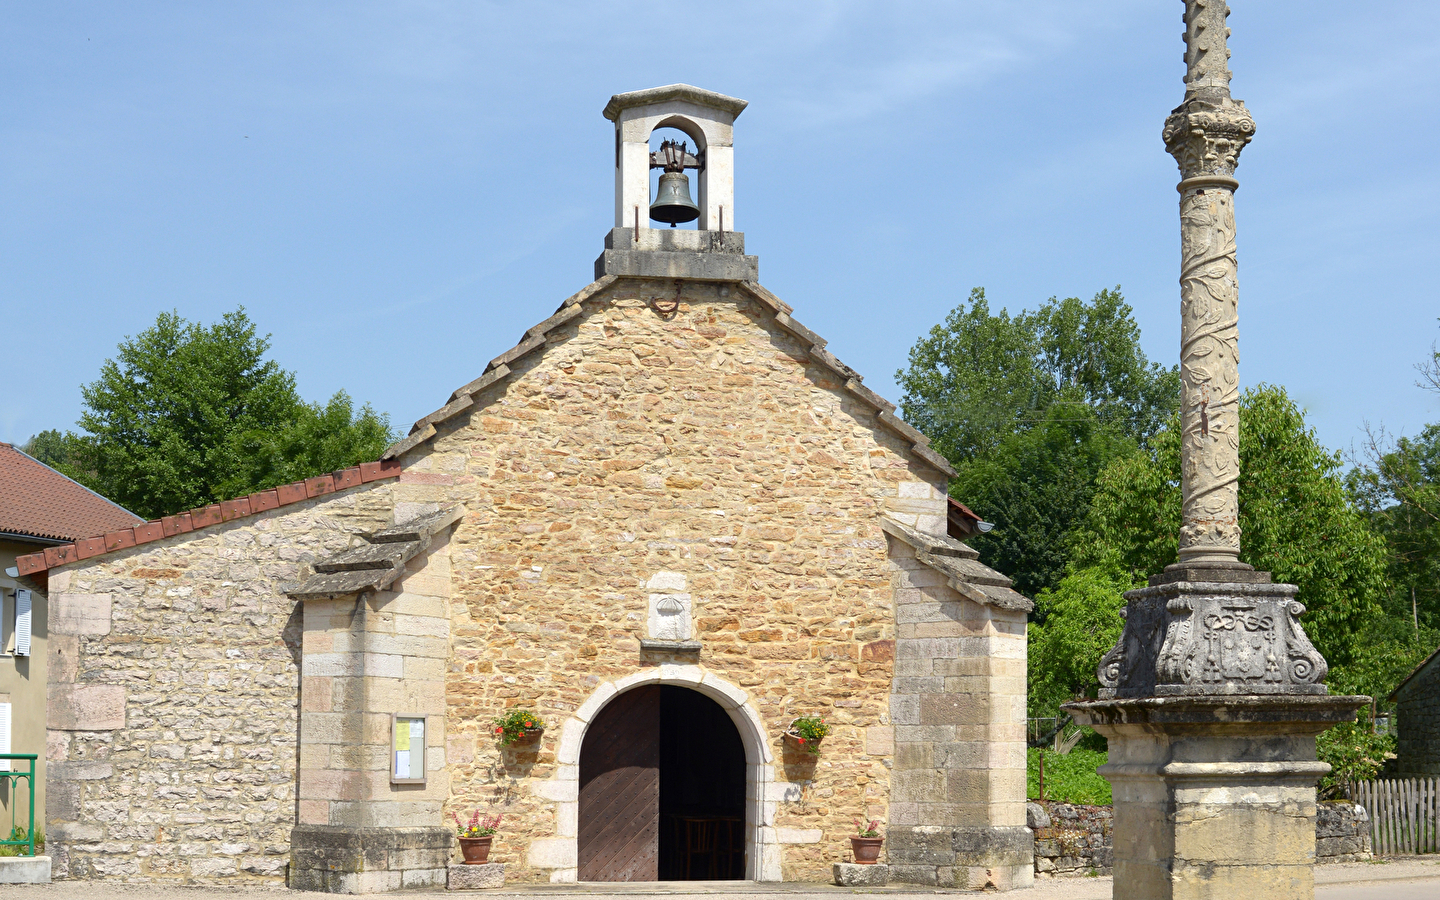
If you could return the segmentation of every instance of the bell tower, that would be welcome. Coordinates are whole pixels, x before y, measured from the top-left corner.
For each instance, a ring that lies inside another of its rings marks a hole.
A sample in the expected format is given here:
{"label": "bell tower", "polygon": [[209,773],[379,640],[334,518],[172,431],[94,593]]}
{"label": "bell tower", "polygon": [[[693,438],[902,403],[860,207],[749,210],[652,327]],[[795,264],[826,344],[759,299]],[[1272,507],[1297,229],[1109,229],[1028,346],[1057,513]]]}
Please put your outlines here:
{"label": "bell tower", "polygon": [[[729,281],[758,281],[758,260],[744,254],[744,235],[735,231],[733,124],[748,102],[682,83],[613,95],[602,112],[615,126],[615,226],[605,240],[605,250],[595,264],[595,276],[622,275],[645,277],[684,277]],[[649,143],[654,130],[664,127],[675,128],[694,141],[694,148],[668,141],[653,153]],[[663,169],[659,193],[653,204],[650,194],[650,170]],[[689,193],[689,172],[698,173],[698,199],[692,203]],[[698,230],[681,230],[665,225],[697,220]]]}

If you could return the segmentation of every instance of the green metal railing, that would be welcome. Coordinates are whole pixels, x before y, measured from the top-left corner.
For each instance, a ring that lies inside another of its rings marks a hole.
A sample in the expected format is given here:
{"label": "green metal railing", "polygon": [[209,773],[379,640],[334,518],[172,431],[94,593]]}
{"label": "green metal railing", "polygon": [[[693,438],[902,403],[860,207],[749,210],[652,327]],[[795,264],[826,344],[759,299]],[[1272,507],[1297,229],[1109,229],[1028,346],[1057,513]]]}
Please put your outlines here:
{"label": "green metal railing", "polygon": [[20,830],[16,820],[19,779],[25,779],[28,785],[28,826],[25,830],[26,838],[22,840],[0,840],[0,846],[17,846],[23,848],[21,855],[35,857],[35,825],[34,818],[35,796],[35,770],[38,754],[0,754],[0,760],[8,761],[13,760],[28,761],[29,766],[28,771],[0,771],[0,779],[4,779],[9,788],[11,815],[11,827],[7,835],[13,836]]}

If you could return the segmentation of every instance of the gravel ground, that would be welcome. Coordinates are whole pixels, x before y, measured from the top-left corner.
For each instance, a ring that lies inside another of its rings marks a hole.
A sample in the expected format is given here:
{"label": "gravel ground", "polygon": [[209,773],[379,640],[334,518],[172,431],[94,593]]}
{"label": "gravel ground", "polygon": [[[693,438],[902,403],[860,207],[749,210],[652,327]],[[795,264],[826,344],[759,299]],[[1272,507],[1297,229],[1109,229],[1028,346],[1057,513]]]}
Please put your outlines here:
{"label": "gravel ground", "polygon": [[[733,882],[708,884],[684,883],[658,883],[608,886],[603,889],[550,885],[522,886],[483,893],[485,897],[533,900],[538,897],[693,896],[718,894],[785,900],[837,900],[837,894],[874,894],[897,900],[932,898],[938,894],[964,894],[969,892],[896,888],[862,890],[810,884],[776,884],[757,889],[757,885]],[[1316,871],[1317,900],[1434,900],[1440,896],[1440,857],[1411,857],[1380,862],[1319,866]],[[303,900],[334,896],[275,888],[233,888],[138,885],[68,881],[45,885],[0,885],[0,898],[18,900],[234,900],[237,894],[263,900],[282,897]],[[1037,880],[1036,887],[1016,894],[1017,900],[1109,900],[1112,895],[1112,878],[1106,877]],[[405,891],[404,900],[435,900],[456,895],[443,892]]]}

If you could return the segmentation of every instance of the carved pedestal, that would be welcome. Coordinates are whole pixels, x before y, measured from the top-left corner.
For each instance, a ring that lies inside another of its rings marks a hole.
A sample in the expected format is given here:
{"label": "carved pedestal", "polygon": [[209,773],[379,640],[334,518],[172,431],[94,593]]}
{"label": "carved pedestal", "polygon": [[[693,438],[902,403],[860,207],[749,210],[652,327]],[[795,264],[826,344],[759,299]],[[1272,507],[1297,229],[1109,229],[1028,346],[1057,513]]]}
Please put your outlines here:
{"label": "carved pedestal", "polygon": [[[1328,666],[1304,633],[1294,585],[1270,583],[1269,575],[1242,566],[1210,567],[1178,564],[1147,586],[1127,593],[1126,624],[1121,640],[1100,662],[1101,699],[1064,706],[1080,723],[1091,725],[1109,740],[1109,763],[1098,771],[1113,784],[1115,896],[1133,900],[1232,897],[1312,899],[1317,781],[1330,767],[1317,759],[1315,736],[1339,722],[1349,721],[1369,697],[1328,696],[1322,681]],[[1186,580],[1229,575],[1241,581]]]}
{"label": "carved pedestal", "polygon": [[1138,697],[1231,694],[1326,694],[1322,681],[1329,668],[1307,637],[1298,619],[1305,607],[1294,599],[1297,586],[1269,583],[1269,573],[1243,571],[1255,583],[1170,581],[1127,592],[1126,625],[1120,642],[1105,655],[1100,665],[1101,699]]}
{"label": "carved pedestal", "polygon": [[1347,721],[1369,698],[1310,695],[1283,696],[1167,697],[1082,702],[1065,706],[1079,722],[1090,725],[1109,739],[1109,763],[1098,771],[1113,784],[1115,897],[1127,900],[1184,900],[1221,897],[1308,900],[1314,896],[1313,871],[1315,848],[1316,782],[1330,767],[1315,758],[1315,736],[1338,722]]}

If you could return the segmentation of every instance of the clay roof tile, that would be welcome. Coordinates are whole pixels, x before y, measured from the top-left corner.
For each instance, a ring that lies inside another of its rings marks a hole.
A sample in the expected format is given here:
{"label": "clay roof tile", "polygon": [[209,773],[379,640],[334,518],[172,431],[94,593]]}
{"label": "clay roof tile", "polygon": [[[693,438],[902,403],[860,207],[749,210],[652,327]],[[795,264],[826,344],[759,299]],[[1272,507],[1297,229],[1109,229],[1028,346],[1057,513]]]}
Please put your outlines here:
{"label": "clay roof tile", "polygon": [[50,540],[70,541],[133,526],[143,521],[140,517],[6,443],[0,443],[0,531]]}

